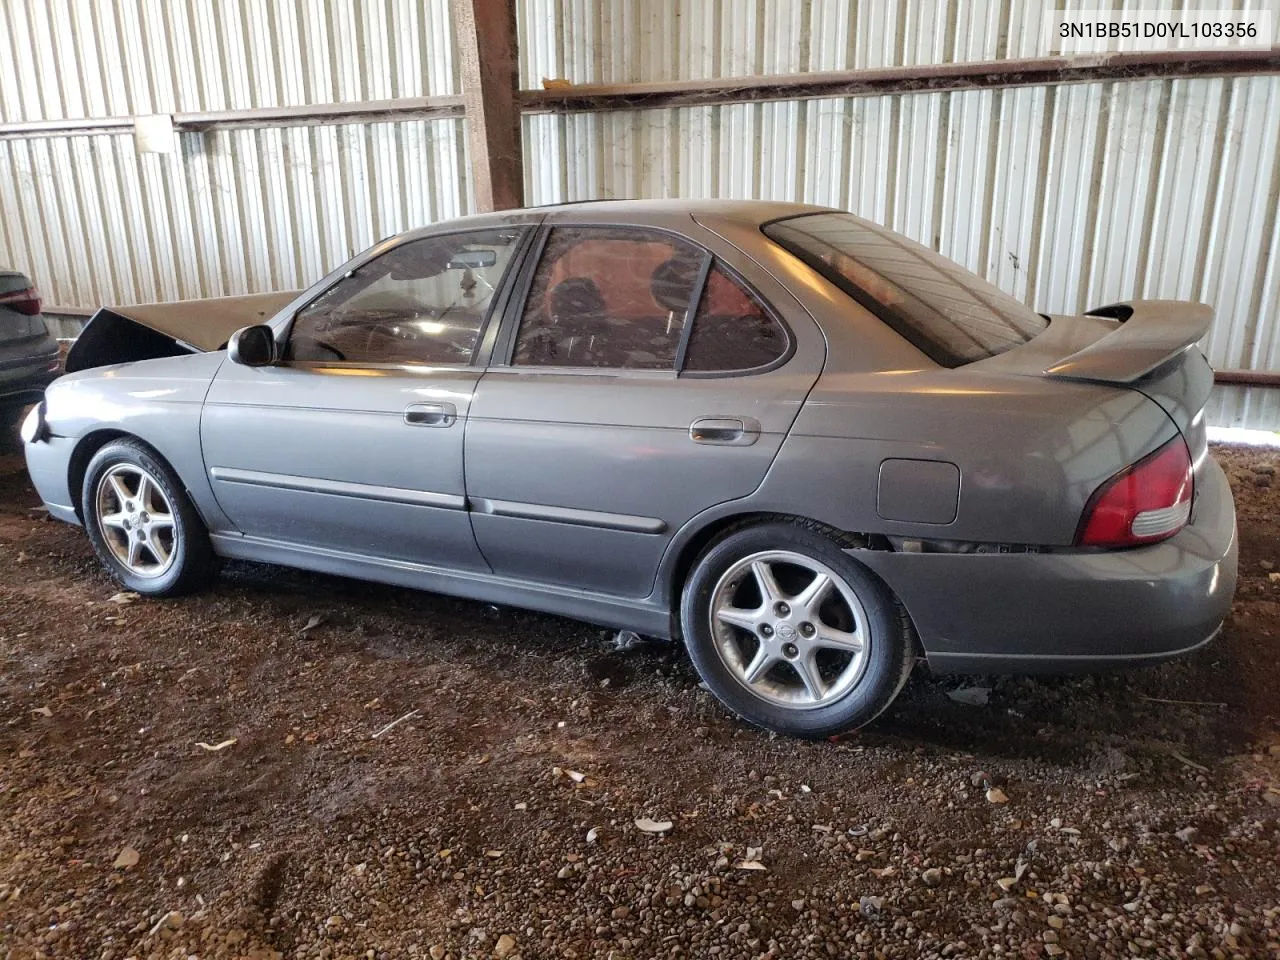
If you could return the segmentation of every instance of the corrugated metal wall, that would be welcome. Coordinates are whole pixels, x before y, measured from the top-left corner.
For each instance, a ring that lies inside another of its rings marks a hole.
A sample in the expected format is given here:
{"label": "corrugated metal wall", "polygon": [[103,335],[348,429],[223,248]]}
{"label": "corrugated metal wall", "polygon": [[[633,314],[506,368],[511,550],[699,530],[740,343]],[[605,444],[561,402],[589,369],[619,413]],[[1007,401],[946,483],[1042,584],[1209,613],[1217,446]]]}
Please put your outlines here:
{"label": "corrugated metal wall", "polygon": [[[1103,8],[1131,11],[1234,8],[1243,11],[1271,10],[1273,30],[1280,36],[1280,0],[1058,0],[1043,3],[1024,0],[516,0],[521,26],[521,76],[524,87],[537,87],[543,78],[564,78],[576,83],[615,83],[706,78],[1037,57],[1051,54],[1044,31],[1056,7],[1068,11]],[[1164,48],[1188,47],[1185,41],[1159,41]]]}
{"label": "corrugated metal wall", "polygon": [[[225,295],[302,286],[387,234],[467,212],[470,190],[462,120],[415,121],[183,133],[173,154],[137,154],[131,132],[0,141],[0,263],[17,264],[38,279],[48,302],[66,307]],[[0,123],[300,105],[450,94],[458,90],[448,0],[344,1],[281,3],[266,0],[0,0]]]}
{"label": "corrugated metal wall", "polygon": [[[1280,368],[1280,77],[1129,82],[524,118],[529,202],[618,196],[746,196],[808,200],[854,210],[935,247],[1043,310],[1064,312],[1136,295],[1204,299],[1219,309],[1208,350],[1219,367]],[[173,154],[136,154],[132,135],[115,133],[0,139],[0,259],[32,272],[53,304],[78,305],[217,295],[300,286],[387,233],[467,212],[471,202],[463,120],[401,121],[181,134]],[[0,0],[0,123],[279,106],[457,93],[448,0]],[[700,78],[1043,55],[1045,5],[1001,0],[518,0],[523,84],[559,77],[582,83]],[[1221,416],[1262,416],[1243,399]],[[1280,0],[1235,5],[1269,9],[1280,24]]]}
{"label": "corrugated metal wall", "polygon": [[584,115],[529,117],[526,125],[533,202],[633,196],[745,196],[814,202],[848,209],[925,242],[1046,312],[1068,312],[1134,296],[1203,300],[1216,305],[1220,318],[1207,345],[1213,363],[1225,367],[1280,369],[1280,77],[1113,83]]}
{"label": "corrugated metal wall", "polygon": [[456,93],[458,84],[448,0],[130,0],[2,0],[0,14],[0,122],[122,116],[359,101]]}

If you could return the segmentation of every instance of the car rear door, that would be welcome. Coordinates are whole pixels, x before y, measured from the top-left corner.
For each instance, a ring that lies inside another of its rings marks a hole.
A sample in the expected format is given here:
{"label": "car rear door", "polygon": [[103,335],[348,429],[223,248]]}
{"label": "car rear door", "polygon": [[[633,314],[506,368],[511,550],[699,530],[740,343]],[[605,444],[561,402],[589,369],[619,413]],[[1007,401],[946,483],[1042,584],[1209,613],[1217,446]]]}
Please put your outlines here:
{"label": "car rear door", "polygon": [[201,432],[206,466],[217,501],[242,535],[339,552],[467,570],[488,570],[471,534],[463,483],[463,428],[480,370],[473,361],[491,305],[527,235],[526,228],[506,227],[434,235],[399,244],[347,273],[298,312],[280,338],[282,361],[257,369],[229,362],[222,365],[205,400]]}
{"label": "car rear door", "polygon": [[750,494],[760,484],[824,362],[824,345],[815,324],[784,289],[748,258],[685,216],[680,232],[649,226],[566,221],[567,213],[543,230],[498,339],[493,361],[476,388],[467,422],[465,464],[473,529],[483,555],[497,574],[620,596],[643,597],[652,592],[657,566],[672,536],[695,515],[713,505]]}

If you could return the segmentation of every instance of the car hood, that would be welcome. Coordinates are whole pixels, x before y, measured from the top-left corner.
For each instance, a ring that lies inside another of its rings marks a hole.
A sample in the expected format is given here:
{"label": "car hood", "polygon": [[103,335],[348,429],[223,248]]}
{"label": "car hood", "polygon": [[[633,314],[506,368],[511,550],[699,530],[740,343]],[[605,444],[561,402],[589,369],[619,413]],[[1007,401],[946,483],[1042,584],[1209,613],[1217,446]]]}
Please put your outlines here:
{"label": "car hood", "polygon": [[217,350],[224,346],[231,334],[242,327],[265,322],[296,298],[299,290],[271,293],[101,308],[90,319],[66,357],[66,371],[71,372],[117,363]]}

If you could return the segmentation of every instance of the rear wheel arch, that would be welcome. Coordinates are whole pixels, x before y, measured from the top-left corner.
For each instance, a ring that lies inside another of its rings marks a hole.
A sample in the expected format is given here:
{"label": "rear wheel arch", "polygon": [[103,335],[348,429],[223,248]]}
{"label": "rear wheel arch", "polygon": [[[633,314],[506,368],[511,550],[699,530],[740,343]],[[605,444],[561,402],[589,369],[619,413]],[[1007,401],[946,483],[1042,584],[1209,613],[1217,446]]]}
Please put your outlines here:
{"label": "rear wheel arch", "polygon": [[[888,541],[880,535],[843,531],[808,517],[767,511],[739,513],[712,519],[687,536],[678,546],[663,585],[670,610],[673,638],[680,639],[680,600],[685,585],[700,557],[722,539],[744,528],[772,523],[788,523],[817,533],[848,549],[889,549]],[[883,579],[868,567],[868,572],[883,583]]]}
{"label": "rear wheel arch", "polygon": [[703,681],[731,712],[766,729],[799,737],[823,737],[853,729],[874,719],[893,702],[919,659],[919,644],[910,620],[895,592],[856,554],[884,543],[882,538],[854,535],[803,517],[769,514],[738,518],[712,533],[692,564],[675,605],[680,637]]}

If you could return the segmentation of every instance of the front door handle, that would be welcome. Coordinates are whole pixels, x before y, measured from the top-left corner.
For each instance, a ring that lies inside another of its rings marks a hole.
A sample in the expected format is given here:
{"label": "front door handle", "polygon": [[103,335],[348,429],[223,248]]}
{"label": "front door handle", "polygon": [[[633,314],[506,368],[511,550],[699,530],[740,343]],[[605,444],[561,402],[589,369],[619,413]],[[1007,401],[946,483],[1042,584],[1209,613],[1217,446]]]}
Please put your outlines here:
{"label": "front door handle", "polygon": [[696,443],[715,445],[751,445],[758,439],[760,432],[760,424],[752,418],[700,418],[692,422],[689,431],[690,438]]}
{"label": "front door handle", "polygon": [[453,425],[457,418],[457,411],[454,404],[446,402],[431,402],[429,403],[414,403],[407,406],[404,412],[403,418],[405,423],[414,426],[449,427]]}

